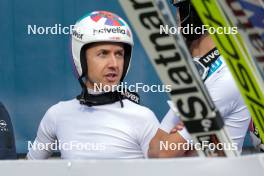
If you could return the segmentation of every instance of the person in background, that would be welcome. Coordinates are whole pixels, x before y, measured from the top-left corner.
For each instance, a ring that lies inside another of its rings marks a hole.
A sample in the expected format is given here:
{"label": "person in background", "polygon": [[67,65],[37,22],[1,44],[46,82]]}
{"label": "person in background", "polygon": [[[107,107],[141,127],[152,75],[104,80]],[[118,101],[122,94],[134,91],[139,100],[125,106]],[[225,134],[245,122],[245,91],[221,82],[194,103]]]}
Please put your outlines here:
{"label": "person in background", "polygon": [[[232,141],[236,144],[239,152],[241,152],[244,141],[251,117],[235,82],[223,58],[216,47],[215,43],[208,33],[200,34],[193,33],[191,34],[183,34],[190,51],[193,58],[193,61],[214,103],[220,112],[221,115],[224,120],[226,128]],[[160,150],[159,145],[160,141],[167,141],[171,143],[187,143],[191,141],[191,137],[185,127],[180,130],[175,130],[175,128],[180,121],[179,117],[174,114],[172,102],[170,108],[170,109],[163,119],[160,127],[157,133],[150,143],[149,154],[150,157],[173,157],[182,156],[187,152],[180,148],[177,150]],[[179,21],[181,27],[187,27],[193,25],[193,28],[198,27],[202,27],[203,24],[190,0],[173,0],[172,3],[177,9],[177,21]],[[200,61],[210,55],[212,63],[205,65]]]}
{"label": "person in background", "polygon": [[0,101],[0,159],[15,159],[17,158],[16,151],[15,141],[14,136],[12,123],[8,112],[3,104]]}

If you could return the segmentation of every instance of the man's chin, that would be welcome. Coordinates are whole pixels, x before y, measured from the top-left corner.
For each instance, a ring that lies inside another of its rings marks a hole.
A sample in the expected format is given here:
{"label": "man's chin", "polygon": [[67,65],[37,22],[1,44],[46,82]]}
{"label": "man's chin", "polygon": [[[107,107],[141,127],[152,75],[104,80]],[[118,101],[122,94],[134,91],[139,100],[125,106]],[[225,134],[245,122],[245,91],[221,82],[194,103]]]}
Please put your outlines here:
{"label": "man's chin", "polygon": [[114,91],[116,90],[118,85],[119,85],[119,82],[104,82],[106,83],[102,83],[102,87],[103,87],[105,92]]}
{"label": "man's chin", "polygon": [[109,82],[102,85],[106,86],[115,86],[119,85],[119,82]]}

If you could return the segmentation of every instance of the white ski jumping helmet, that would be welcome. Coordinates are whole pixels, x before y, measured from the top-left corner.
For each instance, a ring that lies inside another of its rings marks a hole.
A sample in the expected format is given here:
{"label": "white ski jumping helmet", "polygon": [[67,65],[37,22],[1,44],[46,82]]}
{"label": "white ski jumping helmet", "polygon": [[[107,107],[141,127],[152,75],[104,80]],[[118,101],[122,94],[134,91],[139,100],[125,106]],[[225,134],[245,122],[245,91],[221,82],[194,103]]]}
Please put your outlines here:
{"label": "white ski jumping helmet", "polygon": [[123,74],[120,81],[122,82],[128,71],[131,59],[133,44],[133,38],[131,30],[127,23],[121,18],[115,14],[110,12],[104,11],[94,11],[83,17],[78,20],[75,25],[72,32],[72,37],[71,46],[74,65],[77,71],[79,78],[85,77],[87,74],[87,65],[85,53],[86,47],[90,44],[100,42],[112,42],[123,43],[125,51],[124,62],[124,68]]}

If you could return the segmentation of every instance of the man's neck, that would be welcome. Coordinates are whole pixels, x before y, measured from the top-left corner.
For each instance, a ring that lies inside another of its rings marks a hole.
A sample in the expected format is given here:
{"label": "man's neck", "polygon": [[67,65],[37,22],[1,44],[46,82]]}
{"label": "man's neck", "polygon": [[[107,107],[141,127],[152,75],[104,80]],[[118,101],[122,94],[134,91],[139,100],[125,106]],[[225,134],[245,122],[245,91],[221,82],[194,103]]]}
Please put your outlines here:
{"label": "man's neck", "polygon": [[97,87],[93,85],[88,83],[89,82],[86,82],[86,86],[89,94],[96,95],[98,95],[104,93],[103,91],[97,90],[94,88]]}
{"label": "man's neck", "polygon": [[204,35],[198,39],[192,42],[192,44],[190,46],[190,50],[193,57],[201,57],[208,53],[210,50],[216,47],[212,39],[209,35],[209,34],[205,35]]}
{"label": "man's neck", "polygon": [[96,95],[103,94],[105,92],[96,91],[93,89],[87,88],[89,94]]}

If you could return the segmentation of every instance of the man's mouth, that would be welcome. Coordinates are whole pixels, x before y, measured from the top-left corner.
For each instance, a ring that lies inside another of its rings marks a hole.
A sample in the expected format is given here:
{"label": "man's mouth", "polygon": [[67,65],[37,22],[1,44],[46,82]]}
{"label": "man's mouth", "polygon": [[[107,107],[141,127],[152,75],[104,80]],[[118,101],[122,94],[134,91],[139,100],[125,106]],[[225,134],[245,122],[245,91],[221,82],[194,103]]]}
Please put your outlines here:
{"label": "man's mouth", "polygon": [[114,73],[110,73],[106,74],[105,78],[106,76],[106,78],[109,82],[113,82],[117,80],[118,74]]}

